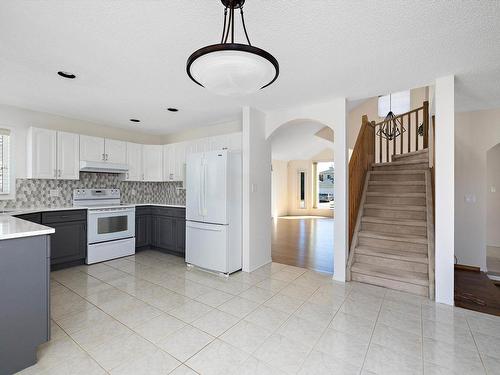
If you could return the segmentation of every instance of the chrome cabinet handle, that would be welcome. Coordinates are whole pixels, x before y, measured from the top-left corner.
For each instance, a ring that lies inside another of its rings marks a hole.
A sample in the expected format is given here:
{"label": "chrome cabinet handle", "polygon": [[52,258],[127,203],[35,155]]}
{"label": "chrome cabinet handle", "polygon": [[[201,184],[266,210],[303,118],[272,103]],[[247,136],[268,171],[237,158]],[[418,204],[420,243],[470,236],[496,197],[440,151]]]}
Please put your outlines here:
{"label": "chrome cabinet handle", "polygon": [[109,154],[106,153],[105,156],[106,154],[105,159],[107,161],[109,157]]}
{"label": "chrome cabinet handle", "polygon": [[103,162],[105,159],[105,155],[103,152],[102,157]]}
{"label": "chrome cabinet handle", "polygon": [[62,176],[62,172],[60,168],[58,171],[58,177],[61,177]]}

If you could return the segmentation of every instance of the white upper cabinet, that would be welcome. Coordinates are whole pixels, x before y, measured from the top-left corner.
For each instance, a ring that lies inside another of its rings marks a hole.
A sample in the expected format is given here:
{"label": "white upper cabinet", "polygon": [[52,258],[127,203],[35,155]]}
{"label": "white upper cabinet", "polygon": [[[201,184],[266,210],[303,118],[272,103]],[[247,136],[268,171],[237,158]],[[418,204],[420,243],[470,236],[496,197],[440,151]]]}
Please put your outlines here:
{"label": "white upper cabinet", "polygon": [[164,177],[165,181],[184,181],[184,174],[186,154],[186,145],[185,141],[180,143],[176,143],[164,145],[163,153]]}
{"label": "white upper cabinet", "polygon": [[85,135],[80,135],[80,160],[85,161],[100,162],[105,161],[105,143],[104,138],[87,136]]}
{"label": "white upper cabinet", "polygon": [[163,145],[143,145],[143,181],[163,181]]}
{"label": "white upper cabinet", "polygon": [[113,163],[126,164],[127,162],[127,144],[126,142],[105,138],[105,161]]}
{"label": "white upper cabinet", "polygon": [[27,170],[28,178],[47,179],[79,179],[79,134],[69,133],[31,127],[28,132],[27,149]]}
{"label": "white upper cabinet", "polygon": [[78,134],[63,132],[57,132],[57,162],[58,178],[61,179],[72,180],[70,179],[79,180],[79,136]]}
{"label": "white upper cabinet", "polygon": [[241,150],[241,139],[242,141],[241,133],[230,133],[232,134],[227,134],[216,136],[211,137],[208,139],[209,145],[209,151],[213,151],[225,149],[232,150]]}
{"label": "white upper cabinet", "polygon": [[53,179],[57,178],[57,150],[56,146],[57,142],[57,132],[52,130],[42,129],[31,127],[28,132],[27,153],[27,172],[29,178],[46,179]]}
{"label": "white upper cabinet", "polygon": [[126,148],[126,164],[128,164],[129,170],[126,174],[126,181],[142,181],[143,177],[143,162],[142,164],[143,156],[143,145],[129,142]]}

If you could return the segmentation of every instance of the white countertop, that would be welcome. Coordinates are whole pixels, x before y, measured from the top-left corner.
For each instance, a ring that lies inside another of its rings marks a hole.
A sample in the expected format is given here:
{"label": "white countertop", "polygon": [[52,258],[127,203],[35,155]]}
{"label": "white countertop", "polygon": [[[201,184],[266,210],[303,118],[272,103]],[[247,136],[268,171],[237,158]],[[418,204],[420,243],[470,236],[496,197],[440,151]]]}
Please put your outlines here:
{"label": "white countertop", "polygon": [[55,229],[42,225],[30,222],[25,220],[19,219],[9,215],[0,215],[0,240],[12,239],[26,237],[36,236],[41,235],[45,235],[55,233]]}
{"label": "white countertop", "polygon": [[[43,207],[7,209],[3,211],[0,210],[0,240],[27,237],[55,233],[54,229],[47,226],[34,223],[14,217],[16,215],[27,214],[32,213],[53,211],[74,210],[80,210],[90,208],[90,207],[61,206],[59,207]],[[185,205],[175,205],[151,203],[140,203],[136,204],[132,203],[124,203],[123,206],[154,206],[180,208],[185,208]]]}
{"label": "white countertop", "polygon": [[[79,207],[71,206],[58,206],[54,207],[41,207],[25,208],[21,208],[5,209],[4,211],[0,210],[0,216],[5,215],[11,216],[31,213],[44,212],[56,211],[73,210],[79,210],[91,208],[97,208],[95,207],[89,207],[83,206]],[[142,206],[155,206],[166,207],[181,208],[185,208],[185,205],[160,204],[154,203],[122,203],[123,206],[129,206],[133,207]],[[117,206],[104,206],[98,208],[117,207]]]}

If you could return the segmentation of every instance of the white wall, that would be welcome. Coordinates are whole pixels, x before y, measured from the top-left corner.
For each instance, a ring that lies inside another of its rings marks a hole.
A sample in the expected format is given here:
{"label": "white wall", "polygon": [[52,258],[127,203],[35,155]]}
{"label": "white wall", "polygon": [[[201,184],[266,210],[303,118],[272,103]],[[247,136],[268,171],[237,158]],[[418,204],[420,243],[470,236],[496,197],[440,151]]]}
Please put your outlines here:
{"label": "white wall", "polygon": [[248,272],[252,271],[265,264],[271,262],[271,231],[272,227],[271,200],[271,152],[270,145],[266,138],[266,121],[265,114],[253,108],[244,107],[242,125],[243,167],[243,270]]}
{"label": "white wall", "polygon": [[436,127],[435,176],[435,287],[436,291],[435,296],[436,302],[454,305],[454,190],[455,186],[454,175],[455,119],[454,76],[447,76],[436,80],[435,92],[436,108]]}
{"label": "white wall", "polygon": [[275,218],[288,215],[288,161],[278,160],[272,160],[272,214],[273,218]]}
{"label": "white wall", "polygon": [[[487,226],[486,222],[487,210],[487,168],[486,163],[487,151],[500,142],[500,109],[460,113],[456,113],[455,152],[455,253],[458,263],[481,267],[485,272],[486,264]],[[436,119],[436,127],[438,130],[440,124]],[[470,198],[468,203],[466,197]]]}
{"label": "white wall", "polygon": [[12,154],[16,178],[26,178],[26,145],[27,129],[32,126],[43,128],[96,136],[107,137],[120,140],[154,144],[160,143],[158,137],[151,135],[133,131],[129,131],[108,126],[73,119],[51,114],[40,112],[4,105],[0,105],[0,127],[7,127],[12,129]]}
{"label": "white wall", "polygon": [[487,151],[487,189],[486,196],[487,218],[487,245],[490,246],[500,247],[500,143]]}
{"label": "white wall", "polygon": [[232,133],[241,132],[242,130],[242,120],[237,120],[235,121],[230,121],[188,130],[184,132],[172,133],[161,137],[163,143],[172,143],[213,136]]}

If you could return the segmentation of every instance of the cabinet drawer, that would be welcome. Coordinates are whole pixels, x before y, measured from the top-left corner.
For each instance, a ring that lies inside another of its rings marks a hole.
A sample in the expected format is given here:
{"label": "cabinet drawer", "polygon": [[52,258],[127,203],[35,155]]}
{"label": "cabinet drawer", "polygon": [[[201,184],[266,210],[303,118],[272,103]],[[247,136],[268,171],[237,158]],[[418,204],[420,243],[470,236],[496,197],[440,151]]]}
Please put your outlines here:
{"label": "cabinet drawer", "polygon": [[29,221],[34,223],[41,224],[41,213],[30,213],[26,214],[23,214],[14,216],[20,219]]}
{"label": "cabinet drawer", "polygon": [[48,224],[53,223],[64,222],[79,221],[86,220],[87,216],[86,210],[69,210],[65,211],[60,211],[46,212],[42,213],[42,224]]}
{"label": "cabinet drawer", "polygon": [[135,210],[136,216],[143,215],[150,215],[151,213],[151,207],[149,206],[136,206]]}
{"label": "cabinet drawer", "polygon": [[177,217],[184,218],[185,216],[185,209],[183,208],[168,207],[164,207],[154,206],[156,207],[152,207],[152,213],[153,215],[164,216]]}

